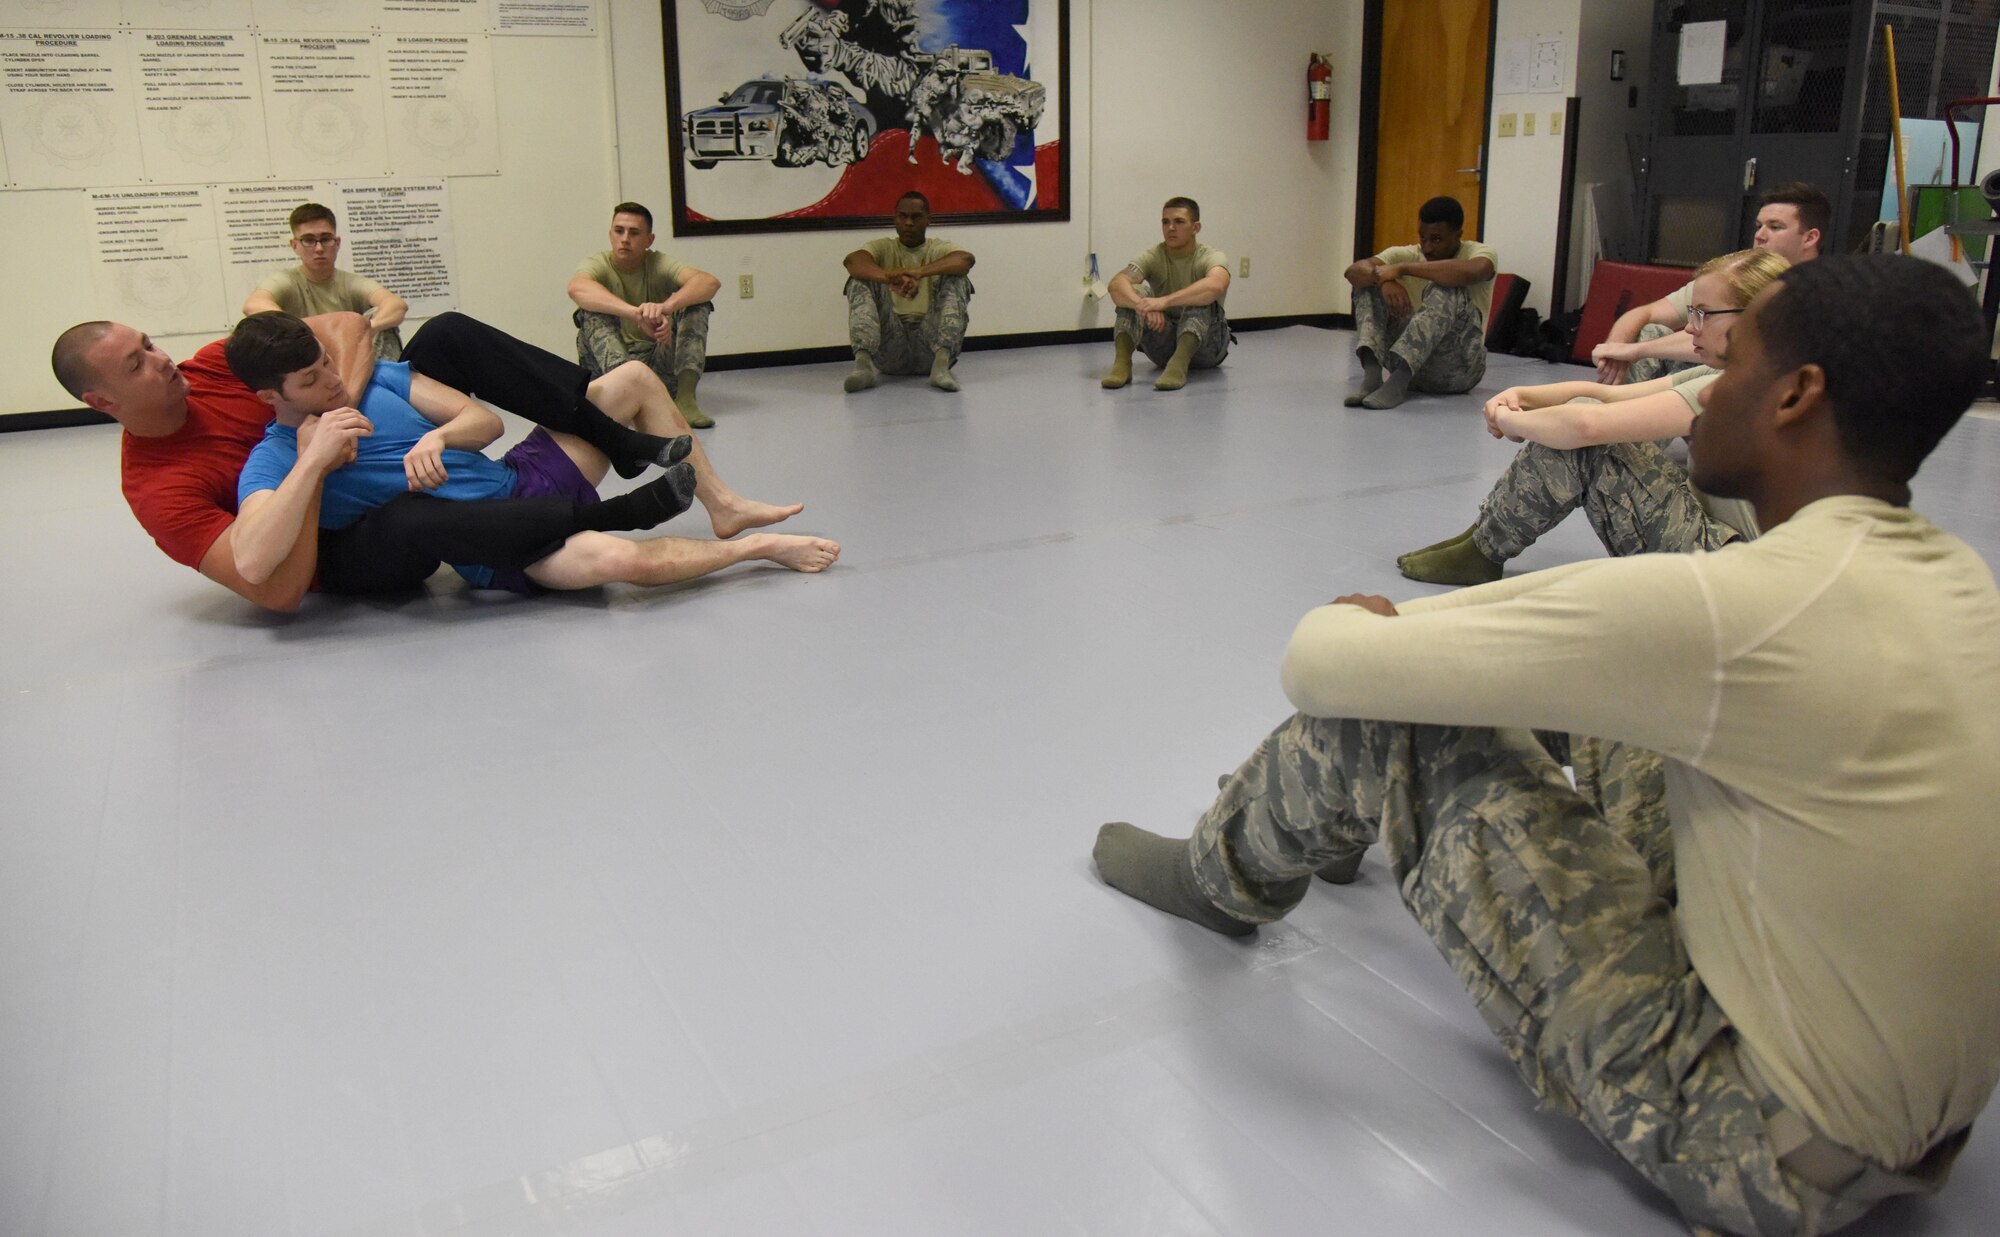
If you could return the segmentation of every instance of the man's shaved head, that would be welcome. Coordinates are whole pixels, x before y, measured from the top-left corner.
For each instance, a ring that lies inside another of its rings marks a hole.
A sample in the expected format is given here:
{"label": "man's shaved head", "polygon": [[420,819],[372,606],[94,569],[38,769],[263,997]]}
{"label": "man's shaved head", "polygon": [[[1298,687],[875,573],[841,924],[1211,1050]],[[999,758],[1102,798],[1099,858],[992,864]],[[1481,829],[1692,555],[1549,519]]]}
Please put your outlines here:
{"label": "man's shaved head", "polygon": [[114,326],[112,322],[100,320],[77,324],[59,335],[52,350],[51,365],[57,380],[71,396],[80,400],[85,392],[97,381],[97,376],[86,355]]}

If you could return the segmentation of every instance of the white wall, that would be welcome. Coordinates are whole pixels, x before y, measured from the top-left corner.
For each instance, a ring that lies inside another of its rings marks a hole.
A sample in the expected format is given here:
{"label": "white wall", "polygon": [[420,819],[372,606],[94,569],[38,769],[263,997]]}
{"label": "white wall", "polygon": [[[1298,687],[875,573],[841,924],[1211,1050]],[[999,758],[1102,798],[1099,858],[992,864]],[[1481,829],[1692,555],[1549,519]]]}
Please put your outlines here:
{"label": "white wall", "polygon": [[[1164,197],[1183,192],[1202,201],[1206,240],[1253,263],[1252,278],[1236,281],[1228,302],[1234,318],[1347,311],[1347,287],[1338,277],[1351,252],[1362,0],[1071,0],[1072,221],[954,228],[947,233],[977,255],[974,335],[1108,326],[1110,307],[1081,298],[1084,256],[1095,248],[1107,275],[1157,238],[1157,208]],[[563,287],[580,256],[603,247],[609,205],[629,196],[663,211],[669,200],[658,0],[604,0],[598,37],[493,40],[502,140],[502,174],[450,181],[462,308],[565,355],[574,344]],[[75,406],[48,374],[47,349],[62,327],[96,316],[78,193],[0,193],[0,236],[11,293],[0,310],[0,415]],[[661,239],[684,259],[722,276],[726,286],[712,330],[711,352],[725,354],[832,345],[845,341],[839,260],[866,233]],[[1304,69],[1313,49],[1330,54],[1335,68],[1332,142],[1303,141]],[[732,296],[737,271],[756,274],[757,297],[745,303]],[[162,338],[170,353],[183,357],[210,337]]]}
{"label": "white wall", "polygon": [[[1581,0],[1499,0],[1495,22],[1495,48],[1509,40],[1539,37],[1559,39],[1564,51],[1564,74],[1560,94],[1494,94],[1489,125],[1484,240],[1498,251],[1500,268],[1531,281],[1527,304],[1546,314],[1553,278],[1557,215],[1560,209],[1563,136],[1550,133],[1550,114],[1562,114],[1577,79],[1577,52],[1581,23]],[[1498,136],[1501,115],[1512,113],[1517,119],[1516,137]],[[1522,136],[1517,125],[1522,114],[1535,115],[1535,135]]]}
{"label": "white wall", "polygon": [[[1361,6],[1359,0],[1269,0],[1229,6],[1230,21],[1218,22],[1216,0],[1073,0],[1071,7],[1071,222],[937,228],[976,255],[972,331],[977,336],[1110,325],[1108,302],[1085,303],[1080,291],[1087,255],[1095,250],[1105,279],[1141,248],[1158,242],[1158,207],[1166,197],[1183,193],[1202,203],[1204,241],[1253,262],[1251,278],[1237,280],[1228,297],[1233,318],[1346,311],[1346,284],[1336,277],[1352,233]],[[869,233],[835,232],[761,237],[693,237],[665,241],[681,259],[718,275],[726,285],[711,325],[711,351],[729,353],[843,344],[846,326],[839,259]],[[651,0],[613,0],[622,180],[606,187],[606,207],[620,195],[652,205],[669,201],[659,9]],[[1334,141],[1303,141],[1305,54],[1315,48],[1335,58]],[[735,274],[755,274],[756,299],[734,299]],[[1156,80],[1159,65],[1185,65],[1171,86]]]}

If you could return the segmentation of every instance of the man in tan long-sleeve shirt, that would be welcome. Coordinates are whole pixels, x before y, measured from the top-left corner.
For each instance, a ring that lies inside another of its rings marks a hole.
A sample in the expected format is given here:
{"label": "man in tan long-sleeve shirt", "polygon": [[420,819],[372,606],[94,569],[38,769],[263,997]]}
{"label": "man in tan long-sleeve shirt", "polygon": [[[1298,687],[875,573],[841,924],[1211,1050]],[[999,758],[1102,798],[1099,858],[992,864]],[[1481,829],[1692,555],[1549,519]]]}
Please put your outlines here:
{"label": "man in tan long-sleeve shirt", "polygon": [[1701,1226],[1757,1235],[1830,1232],[1889,1194],[1936,1189],[2000,1075],[2000,833],[1990,826],[2000,772],[2000,594],[1979,556],[1908,509],[1908,480],[1977,392],[1986,351],[1977,307],[1941,269],[1908,258],[1843,256],[1796,268],[1754,302],[1732,335],[1730,366],[1706,393],[1693,456],[1702,490],[1752,502],[1765,536],[1715,552],[1586,563],[1396,606],[1378,597],[1347,597],[1305,616],[1284,659],[1283,686],[1298,709],[1229,780],[1189,841],[1161,838],[1119,823],[1101,830],[1095,860],[1108,883],[1153,905],[1233,936],[1280,917],[1305,895],[1312,873],[1350,881],[1363,849],[1380,836],[1406,903],[1457,971],[1536,1095],[1579,1118]]}

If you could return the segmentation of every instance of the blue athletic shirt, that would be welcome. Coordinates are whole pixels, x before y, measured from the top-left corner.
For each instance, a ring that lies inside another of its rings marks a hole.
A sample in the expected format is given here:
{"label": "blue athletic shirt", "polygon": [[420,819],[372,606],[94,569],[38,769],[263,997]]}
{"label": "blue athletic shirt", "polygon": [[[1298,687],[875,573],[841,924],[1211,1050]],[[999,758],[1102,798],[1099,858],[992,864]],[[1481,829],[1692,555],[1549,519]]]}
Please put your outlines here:
{"label": "blue athletic shirt", "polygon": [[[411,373],[406,363],[379,361],[358,408],[373,422],[374,432],[357,440],[357,459],[327,475],[323,486],[319,522],[323,529],[342,529],[410,488],[402,460],[424,434],[437,427],[409,404]],[[478,452],[448,449],[441,456],[449,480],[430,493],[453,501],[511,497],[518,477],[510,466]],[[247,459],[239,477],[238,506],[254,492],[277,489],[298,459],[297,429],[273,422]]]}

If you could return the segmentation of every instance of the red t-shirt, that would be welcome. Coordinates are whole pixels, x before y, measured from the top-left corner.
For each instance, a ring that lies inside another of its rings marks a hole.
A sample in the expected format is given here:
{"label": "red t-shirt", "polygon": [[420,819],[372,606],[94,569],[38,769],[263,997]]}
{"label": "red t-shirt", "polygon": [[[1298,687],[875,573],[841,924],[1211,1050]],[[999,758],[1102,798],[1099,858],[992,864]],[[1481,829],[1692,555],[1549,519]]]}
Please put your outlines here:
{"label": "red t-shirt", "polygon": [[205,554],[236,517],[238,476],[250,451],[262,439],[273,412],[257,398],[228,370],[221,340],[207,345],[178,366],[189,382],[187,422],[173,434],[153,439],[125,433],[122,438],[122,490],[135,516],[169,558],[197,570]]}

